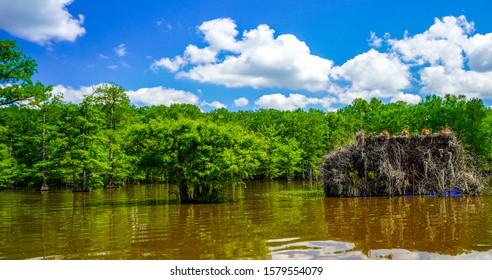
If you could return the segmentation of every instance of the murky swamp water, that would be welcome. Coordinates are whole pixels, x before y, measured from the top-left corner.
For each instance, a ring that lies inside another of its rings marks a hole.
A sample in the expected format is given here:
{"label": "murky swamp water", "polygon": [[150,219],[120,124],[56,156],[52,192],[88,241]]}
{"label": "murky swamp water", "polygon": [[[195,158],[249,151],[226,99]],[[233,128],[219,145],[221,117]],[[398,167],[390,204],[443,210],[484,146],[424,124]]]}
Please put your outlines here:
{"label": "murky swamp water", "polygon": [[385,198],[313,198],[293,197],[278,195],[278,190],[303,188],[302,184],[280,182],[266,183],[254,182],[236,190],[236,201],[222,204],[180,205],[176,203],[177,188],[167,185],[146,185],[127,187],[114,190],[97,190],[90,193],[73,193],[69,190],[53,190],[45,194],[24,190],[0,191],[0,259],[287,259],[376,259],[380,258],[403,259],[492,259],[492,196],[441,198],[425,196]]}

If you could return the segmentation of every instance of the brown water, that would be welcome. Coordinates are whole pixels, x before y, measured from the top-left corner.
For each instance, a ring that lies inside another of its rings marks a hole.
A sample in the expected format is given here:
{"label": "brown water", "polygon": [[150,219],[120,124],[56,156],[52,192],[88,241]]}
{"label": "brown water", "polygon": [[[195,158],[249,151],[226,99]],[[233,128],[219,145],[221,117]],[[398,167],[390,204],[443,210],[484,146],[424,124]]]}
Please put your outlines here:
{"label": "brown water", "polygon": [[281,189],[300,189],[303,185],[278,183],[249,183],[247,187],[236,190],[236,202],[204,205],[180,205],[175,203],[177,190],[173,186],[159,185],[150,185],[121,188],[116,190],[97,190],[90,193],[73,193],[68,190],[51,191],[45,194],[20,190],[0,192],[0,258],[5,259],[260,259],[354,259],[381,258],[406,259],[428,259],[467,258],[492,259],[492,197],[436,198],[432,197],[362,198],[335,198],[319,199],[281,196],[274,194]]}

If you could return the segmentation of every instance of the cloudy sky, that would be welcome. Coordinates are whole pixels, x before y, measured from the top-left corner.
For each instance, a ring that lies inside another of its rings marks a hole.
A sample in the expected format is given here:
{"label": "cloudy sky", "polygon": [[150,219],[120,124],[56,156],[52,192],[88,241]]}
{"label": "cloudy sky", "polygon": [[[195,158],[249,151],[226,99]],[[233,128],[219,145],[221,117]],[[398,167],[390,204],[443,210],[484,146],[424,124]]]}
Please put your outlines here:
{"label": "cloudy sky", "polygon": [[129,1],[89,0],[0,0],[0,38],[16,40],[26,54],[37,60],[39,72],[34,79],[54,86],[54,91],[63,93],[67,101],[78,102],[97,85],[106,82],[114,82],[126,88],[131,101],[137,105],[184,103],[194,104],[207,111],[222,107],[235,111],[262,108],[289,110],[315,108],[331,110],[350,104],[355,98],[371,99],[375,97],[387,102],[404,101],[415,104],[428,94],[442,95],[449,93],[481,98],[490,106],[492,97],[492,4],[488,1],[407,1],[359,0],[250,1],[151,0]]}

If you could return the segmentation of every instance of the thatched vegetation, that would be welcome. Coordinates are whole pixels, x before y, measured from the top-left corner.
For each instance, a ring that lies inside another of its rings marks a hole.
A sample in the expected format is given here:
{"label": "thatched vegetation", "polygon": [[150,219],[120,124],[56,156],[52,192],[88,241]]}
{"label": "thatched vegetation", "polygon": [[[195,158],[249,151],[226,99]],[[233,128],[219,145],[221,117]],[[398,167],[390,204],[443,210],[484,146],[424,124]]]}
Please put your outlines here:
{"label": "thatched vegetation", "polygon": [[381,196],[431,194],[442,195],[451,190],[459,191],[464,194],[477,195],[483,193],[483,185],[478,171],[472,163],[472,158],[468,156],[463,147],[457,140],[454,132],[446,131],[445,132],[425,135],[413,135],[389,136],[384,134],[367,136],[362,132],[356,134],[357,143],[352,144],[345,148],[339,149],[325,156],[321,166],[323,175],[325,196]]}

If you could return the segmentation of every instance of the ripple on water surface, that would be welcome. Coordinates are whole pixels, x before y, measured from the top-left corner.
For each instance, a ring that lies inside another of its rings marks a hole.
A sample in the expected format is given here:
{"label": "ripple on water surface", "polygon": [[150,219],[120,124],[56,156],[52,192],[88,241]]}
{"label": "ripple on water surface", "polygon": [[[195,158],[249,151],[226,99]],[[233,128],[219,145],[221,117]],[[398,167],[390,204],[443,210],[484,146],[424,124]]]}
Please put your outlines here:
{"label": "ripple on water surface", "polygon": [[262,183],[254,182],[236,190],[236,202],[199,205],[180,205],[175,203],[175,189],[167,185],[143,185],[112,190],[96,190],[90,193],[73,193],[69,190],[60,190],[42,194],[23,190],[0,192],[0,259],[247,259],[491,259],[492,241],[492,197],[435,198],[431,197],[359,198],[310,198],[273,195],[283,189],[302,189],[306,186],[280,183]]}

